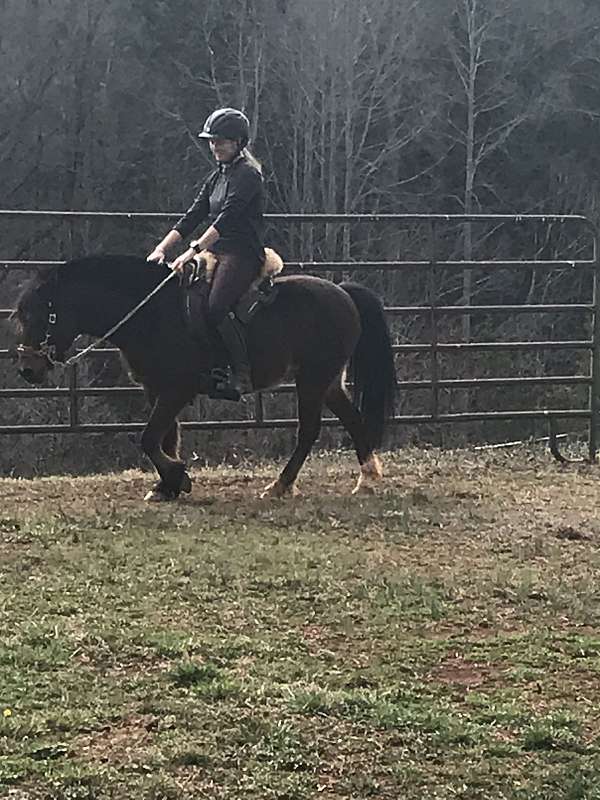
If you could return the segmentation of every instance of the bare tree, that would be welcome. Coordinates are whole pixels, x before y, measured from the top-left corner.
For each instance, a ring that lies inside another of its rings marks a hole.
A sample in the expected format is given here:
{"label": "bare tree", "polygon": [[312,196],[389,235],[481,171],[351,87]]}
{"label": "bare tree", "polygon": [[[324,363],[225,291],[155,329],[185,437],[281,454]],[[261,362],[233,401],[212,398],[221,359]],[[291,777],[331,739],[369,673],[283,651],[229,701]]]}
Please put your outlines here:
{"label": "bare tree", "polygon": [[[277,141],[269,139],[270,150],[283,168],[277,182],[277,192],[281,205],[300,211],[316,210],[332,213],[371,211],[400,207],[403,182],[415,176],[402,160],[430,125],[435,115],[434,105],[422,91],[424,78],[417,59],[418,30],[425,13],[419,2],[406,5],[389,0],[356,2],[336,0],[324,4],[318,0],[301,0],[288,9],[285,27],[281,30],[279,56],[271,62],[284,86],[283,103],[277,109],[290,133],[287,151],[282,152]],[[330,254],[337,246],[339,231],[328,226],[325,245]],[[342,252],[347,255],[350,247],[349,230],[344,228],[341,239]]]}
{"label": "bare tree", "polygon": [[[477,186],[493,191],[493,187],[480,176],[484,163],[505,147],[513,132],[535,113],[536,103],[518,80],[518,71],[523,62],[522,40],[517,36],[518,22],[517,7],[513,0],[501,0],[492,6],[482,0],[456,0],[448,26],[448,48],[458,81],[458,92],[449,93],[448,138],[463,152],[464,178],[462,196],[458,199],[465,214],[472,214],[482,208]],[[466,261],[473,260],[473,242],[472,223],[466,222],[463,233],[463,256]],[[463,271],[462,303],[468,306],[471,302],[473,290],[471,269]],[[471,338],[471,317],[466,313],[463,317],[462,335],[465,342]]]}

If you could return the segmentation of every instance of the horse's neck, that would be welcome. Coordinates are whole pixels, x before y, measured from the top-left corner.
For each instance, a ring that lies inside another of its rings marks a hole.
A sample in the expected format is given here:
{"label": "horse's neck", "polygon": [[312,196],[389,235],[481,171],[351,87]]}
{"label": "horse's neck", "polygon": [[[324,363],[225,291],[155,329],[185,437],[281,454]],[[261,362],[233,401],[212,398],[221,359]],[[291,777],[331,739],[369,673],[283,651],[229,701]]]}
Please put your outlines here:
{"label": "horse's neck", "polygon": [[93,284],[87,284],[83,286],[74,287],[72,294],[74,295],[82,333],[97,337],[104,336],[108,331],[122,320],[137,305],[143,296],[142,291],[138,297],[127,294],[122,294],[110,288],[99,287]]}

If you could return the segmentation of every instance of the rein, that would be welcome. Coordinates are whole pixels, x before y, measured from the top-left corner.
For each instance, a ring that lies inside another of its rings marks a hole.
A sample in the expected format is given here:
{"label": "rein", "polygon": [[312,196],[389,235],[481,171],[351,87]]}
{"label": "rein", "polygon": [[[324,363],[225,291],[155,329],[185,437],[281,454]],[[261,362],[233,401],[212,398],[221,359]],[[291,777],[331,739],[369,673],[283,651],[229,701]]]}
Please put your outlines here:
{"label": "rein", "polygon": [[169,275],[160,283],[141,301],[132,309],[115,325],[106,333],[100,338],[78,353],[70,357],[64,364],[64,366],[70,366],[85,355],[106,341],[137,313],[140,309],[148,303],[150,299],[158,293],[177,273],[172,270]]}
{"label": "rein", "polygon": [[[172,270],[169,275],[164,279],[144,298],[133,308],[116,324],[100,338],[78,353],[72,356],[64,362],[57,362],[56,357],[56,346],[50,343],[50,327],[38,349],[25,345],[20,345],[16,347],[17,354],[39,355],[44,357],[53,365],[60,363],[65,367],[70,366],[91,351],[106,341],[134,316],[144,306],[172,279],[178,274]],[[48,326],[56,324],[56,313],[50,312],[48,319]]]}

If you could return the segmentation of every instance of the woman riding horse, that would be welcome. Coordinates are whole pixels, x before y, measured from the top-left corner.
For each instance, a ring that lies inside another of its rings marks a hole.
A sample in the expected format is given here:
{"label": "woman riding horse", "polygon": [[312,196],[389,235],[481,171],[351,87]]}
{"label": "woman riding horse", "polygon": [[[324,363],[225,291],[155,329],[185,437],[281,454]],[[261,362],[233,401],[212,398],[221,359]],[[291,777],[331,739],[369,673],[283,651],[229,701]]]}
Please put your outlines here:
{"label": "woman riding horse", "polygon": [[208,178],[191,206],[171,230],[148,256],[149,261],[163,263],[170,248],[184,239],[204,220],[208,219],[210,224],[206,231],[175,259],[170,268],[178,272],[201,251],[208,250],[217,256],[218,265],[213,275],[208,303],[209,325],[218,332],[229,356],[232,373],[219,387],[217,396],[237,401],[243,393],[253,391],[244,330],[231,310],[258,276],[265,257],[263,212],[264,204],[264,190],[260,164],[256,161],[247,148],[249,140],[249,121],[242,112],[232,108],[219,108],[208,117],[199,137],[207,140],[218,167]]}
{"label": "woman riding horse", "polygon": [[[172,500],[191,489],[191,480],[181,457],[178,414],[198,394],[210,394],[212,387],[210,369],[214,361],[213,343],[207,334],[192,336],[184,317],[181,289],[165,265],[150,269],[145,258],[129,255],[89,255],[52,268],[26,285],[15,307],[18,369],[28,383],[42,384],[55,363],[64,363],[77,335],[84,334],[110,342],[121,351],[135,380],[144,386],[152,409],[141,439],[142,449],[155,466],[160,479],[146,498],[152,500]],[[265,489],[264,495],[280,497],[294,493],[297,475],[318,437],[324,405],[337,416],[354,442],[361,473],[355,490],[362,488],[363,480],[381,477],[381,468],[375,450],[380,446],[385,422],[392,413],[395,384],[394,353],[382,303],[370,289],[354,283],[337,284],[309,275],[292,275],[276,278],[277,294],[247,325],[248,352],[256,391],[271,389],[292,377],[296,387],[298,416],[297,445],[278,478]],[[350,358],[355,400],[353,404],[343,384]]]}
{"label": "woman riding horse", "polygon": [[[277,296],[246,323],[244,334],[230,310],[258,275],[264,262],[263,233],[263,187],[260,169],[246,149],[249,127],[246,116],[229,107],[211,113],[200,136],[208,139],[219,168],[210,176],[192,206],[147,258],[129,255],[92,255],[74,259],[50,270],[26,286],[16,306],[18,368],[26,382],[41,384],[54,364],[62,362],[79,333],[109,341],[121,351],[134,378],[144,386],[152,409],[141,439],[142,448],[160,475],[147,500],[172,500],[191,489],[191,480],[181,457],[178,414],[199,393],[215,397],[213,367],[219,355],[207,330],[192,335],[186,320],[182,292],[164,263],[167,250],[185,238],[206,217],[211,223],[205,233],[170,265],[177,272],[204,247],[216,254],[218,262],[209,297],[209,318],[222,337],[236,375],[229,385],[222,386],[223,396],[234,400],[250,388],[250,367],[255,391],[269,390],[292,378],[296,387],[298,416],[297,444],[278,478],[266,487],[263,495],[280,497],[294,493],[298,473],[319,435],[324,405],[338,418],[353,440],[361,471],[355,492],[368,480],[381,478],[381,466],[375,451],[380,445],[385,422],[392,415],[395,386],[394,354],[383,306],[372,290],[354,283],[336,284],[307,274],[277,277]],[[356,403],[349,398],[344,383],[350,361]],[[150,270],[147,261],[160,262]]]}

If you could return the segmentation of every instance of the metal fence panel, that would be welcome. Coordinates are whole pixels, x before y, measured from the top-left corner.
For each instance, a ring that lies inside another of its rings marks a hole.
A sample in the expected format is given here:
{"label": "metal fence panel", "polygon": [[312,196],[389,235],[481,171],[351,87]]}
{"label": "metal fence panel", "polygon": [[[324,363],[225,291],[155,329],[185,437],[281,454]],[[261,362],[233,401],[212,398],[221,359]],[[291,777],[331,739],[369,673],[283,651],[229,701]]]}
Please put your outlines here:
{"label": "metal fence panel", "polygon": [[[592,223],[582,215],[503,215],[486,214],[464,215],[421,214],[291,214],[287,215],[267,215],[268,221],[303,224],[342,223],[356,225],[387,222],[400,226],[416,223],[428,225],[430,250],[424,260],[359,261],[289,260],[285,267],[291,271],[343,274],[422,270],[428,276],[428,295],[425,305],[390,306],[386,310],[390,318],[406,315],[421,315],[428,319],[431,332],[430,343],[395,344],[395,352],[426,353],[430,361],[428,380],[398,380],[400,389],[429,391],[431,413],[399,415],[393,419],[396,424],[429,424],[492,420],[543,419],[553,421],[563,418],[586,419],[589,426],[589,459],[595,461],[598,441],[598,405],[600,401],[600,326],[598,278],[599,264],[597,233]],[[443,260],[438,255],[438,226],[449,223],[533,224],[577,224],[584,230],[589,240],[592,257],[573,260]],[[440,270],[464,270],[475,269],[491,272],[498,269],[533,269],[540,270],[561,268],[576,271],[586,268],[592,272],[592,302],[489,305],[446,305],[438,294]],[[561,314],[574,312],[590,315],[591,338],[578,340],[463,342],[440,342],[440,321],[447,317],[469,314]],[[581,350],[589,352],[589,374],[528,377],[446,379],[440,378],[440,359],[444,353],[468,353],[498,351],[532,351],[536,350]],[[586,385],[588,401],[585,408],[534,409],[511,411],[444,413],[440,411],[440,390],[486,387],[530,386],[535,385]],[[127,421],[116,423],[82,423],[79,418],[79,400],[84,397],[135,396],[143,391],[136,386],[91,387],[79,386],[77,364],[69,367],[68,386],[61,388],[0,388],[0,399],[41,398],[69,398],[69,422],[64,424],[0,424],[0,434],[87,433],[142,430],[144,423]],[[180,215],[161,212],[119,212],[0,210],[0,220],[42,218],[63,220],[136,219],[165,221],[175,219]],[[263,395],[255,397],[253,418],[244,420],[202,420],[183,422],[183,428],[205,430],[234,430],[296,427],[297,419],[266,418]],[[0,260],[0,274],[18,270],[46,270],[64,262],[54,260]],[[100,347],[87,357],[102,356],[115,351]],[[11,308],[0,308],[0,319],[5,319],[11,314]],[[288,384],[275,391],[281,393],[294,391]],[[10,358],[9,350],[0,350],[0,359]],[[325,419],[325,425],[337,424],[333,419]]]}

